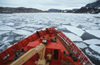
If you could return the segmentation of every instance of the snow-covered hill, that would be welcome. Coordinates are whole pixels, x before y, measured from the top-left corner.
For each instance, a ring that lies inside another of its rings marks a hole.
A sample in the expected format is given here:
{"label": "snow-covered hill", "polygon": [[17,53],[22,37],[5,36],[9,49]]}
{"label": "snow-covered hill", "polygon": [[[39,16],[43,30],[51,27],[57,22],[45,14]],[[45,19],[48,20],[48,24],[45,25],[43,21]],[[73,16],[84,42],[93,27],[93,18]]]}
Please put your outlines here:
{"label": "snow-covered hill", "polygon": [[74,42],[75,42],[76,45],[83,50],[84,53],[96,64],[100,64],[100,49],[99,51],[100,47],[100,14],[79,14],[63,13],[18,13],[20,14],[14,13],[16,14],[0,14],[0,51],[2,51],[10,46],[16,42],[17,42],[22,39],[34,33],[35,31],[43,29],[50,27],[53,27],[59,30],[60,30]]}

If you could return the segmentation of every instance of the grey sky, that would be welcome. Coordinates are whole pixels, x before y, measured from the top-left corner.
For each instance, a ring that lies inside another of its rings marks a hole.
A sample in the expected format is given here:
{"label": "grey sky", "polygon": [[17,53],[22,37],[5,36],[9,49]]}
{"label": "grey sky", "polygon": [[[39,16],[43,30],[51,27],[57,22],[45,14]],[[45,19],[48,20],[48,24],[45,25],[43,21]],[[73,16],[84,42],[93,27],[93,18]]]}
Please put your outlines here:
{"label": "grey sky", "polygon": [[61,9],[66,9],[79,8],[86,5],[87,4],[95,1],[97,0],[0,0],[0,6],[9,7],[22,7],[35,8],[45,10],[52,8]]}

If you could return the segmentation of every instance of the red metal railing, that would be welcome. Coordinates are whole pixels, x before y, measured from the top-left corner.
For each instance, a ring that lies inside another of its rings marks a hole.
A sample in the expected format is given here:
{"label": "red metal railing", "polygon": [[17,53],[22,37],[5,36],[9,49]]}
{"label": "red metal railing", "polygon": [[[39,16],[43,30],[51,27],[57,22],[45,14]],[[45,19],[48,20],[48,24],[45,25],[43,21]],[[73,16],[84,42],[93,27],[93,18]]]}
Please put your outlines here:
{"label": "red metal railing", "polygon": [[66,36],[61,32],[59,30],[59,33],[57,35],[64,41],[66,45],[70,50],[77,58],[80,62],[80,64],[85,65],[93,65],[93,64],[89,59],[77,46]]}

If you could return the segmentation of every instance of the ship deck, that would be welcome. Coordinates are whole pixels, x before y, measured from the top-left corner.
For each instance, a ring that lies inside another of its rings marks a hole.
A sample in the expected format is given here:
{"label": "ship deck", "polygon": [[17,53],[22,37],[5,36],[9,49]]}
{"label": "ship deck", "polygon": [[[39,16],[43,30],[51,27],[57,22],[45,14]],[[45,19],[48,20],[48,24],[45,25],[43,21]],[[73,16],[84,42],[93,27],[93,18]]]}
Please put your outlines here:
{"label": "ship deck", "polygon": [[[46,35],[44,36],[46,40],[48,37],[49,40],[46,46],[46,51],[45,55],[46,53],[45,57],[45,59],[47,54],[52,54],[52,58],[50,62],[50,65],[82,65],[78,63],[80,62],[78,61],[73,61],[73,59],[69,56],[64,55],[64,53],[62,52],[66,51],[66,54],[69,54],[69,52],[63,45],[61,41],[61,39],[60,41],[58,37],[56,40],[56,42],[50,41],[51,40],[52,40],[56,37],[53,35]],[[42,36],[41,38],[31,42],[29,42],[29,44],[24,48],[27,50],[32,49],[30,48],[35,48],[37,46],[41,44],[41,43],[40,39],[42,39]],[[35,65],[35,61],[37,61],[32,59],[35,59],[33,58],[38,59],[38,54],[37,54],[31,58],[29,62],[28,60],[24,65],[28,65],[29,63],[31,65]],[[58,53],[55,53],[55,50],[57,52],[58,50]],[[33,61],[32,62],[32,60],[33,60]]]}

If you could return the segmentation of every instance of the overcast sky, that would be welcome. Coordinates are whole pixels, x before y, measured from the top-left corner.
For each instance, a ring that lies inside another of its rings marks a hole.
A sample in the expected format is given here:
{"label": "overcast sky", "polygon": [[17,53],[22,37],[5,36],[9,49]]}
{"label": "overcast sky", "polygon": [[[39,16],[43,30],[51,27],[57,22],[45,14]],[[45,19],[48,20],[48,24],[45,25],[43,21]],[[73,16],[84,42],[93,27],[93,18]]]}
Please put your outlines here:
{"label": "overcast sky", "polygon": [[86,5],[87,4],[95,1],[97,0],[0,0],[0,6],[7,7],[22,7],[35,8],[43,10],[46,10],[51,8],[62,9],[66,9],[79,8]]}

